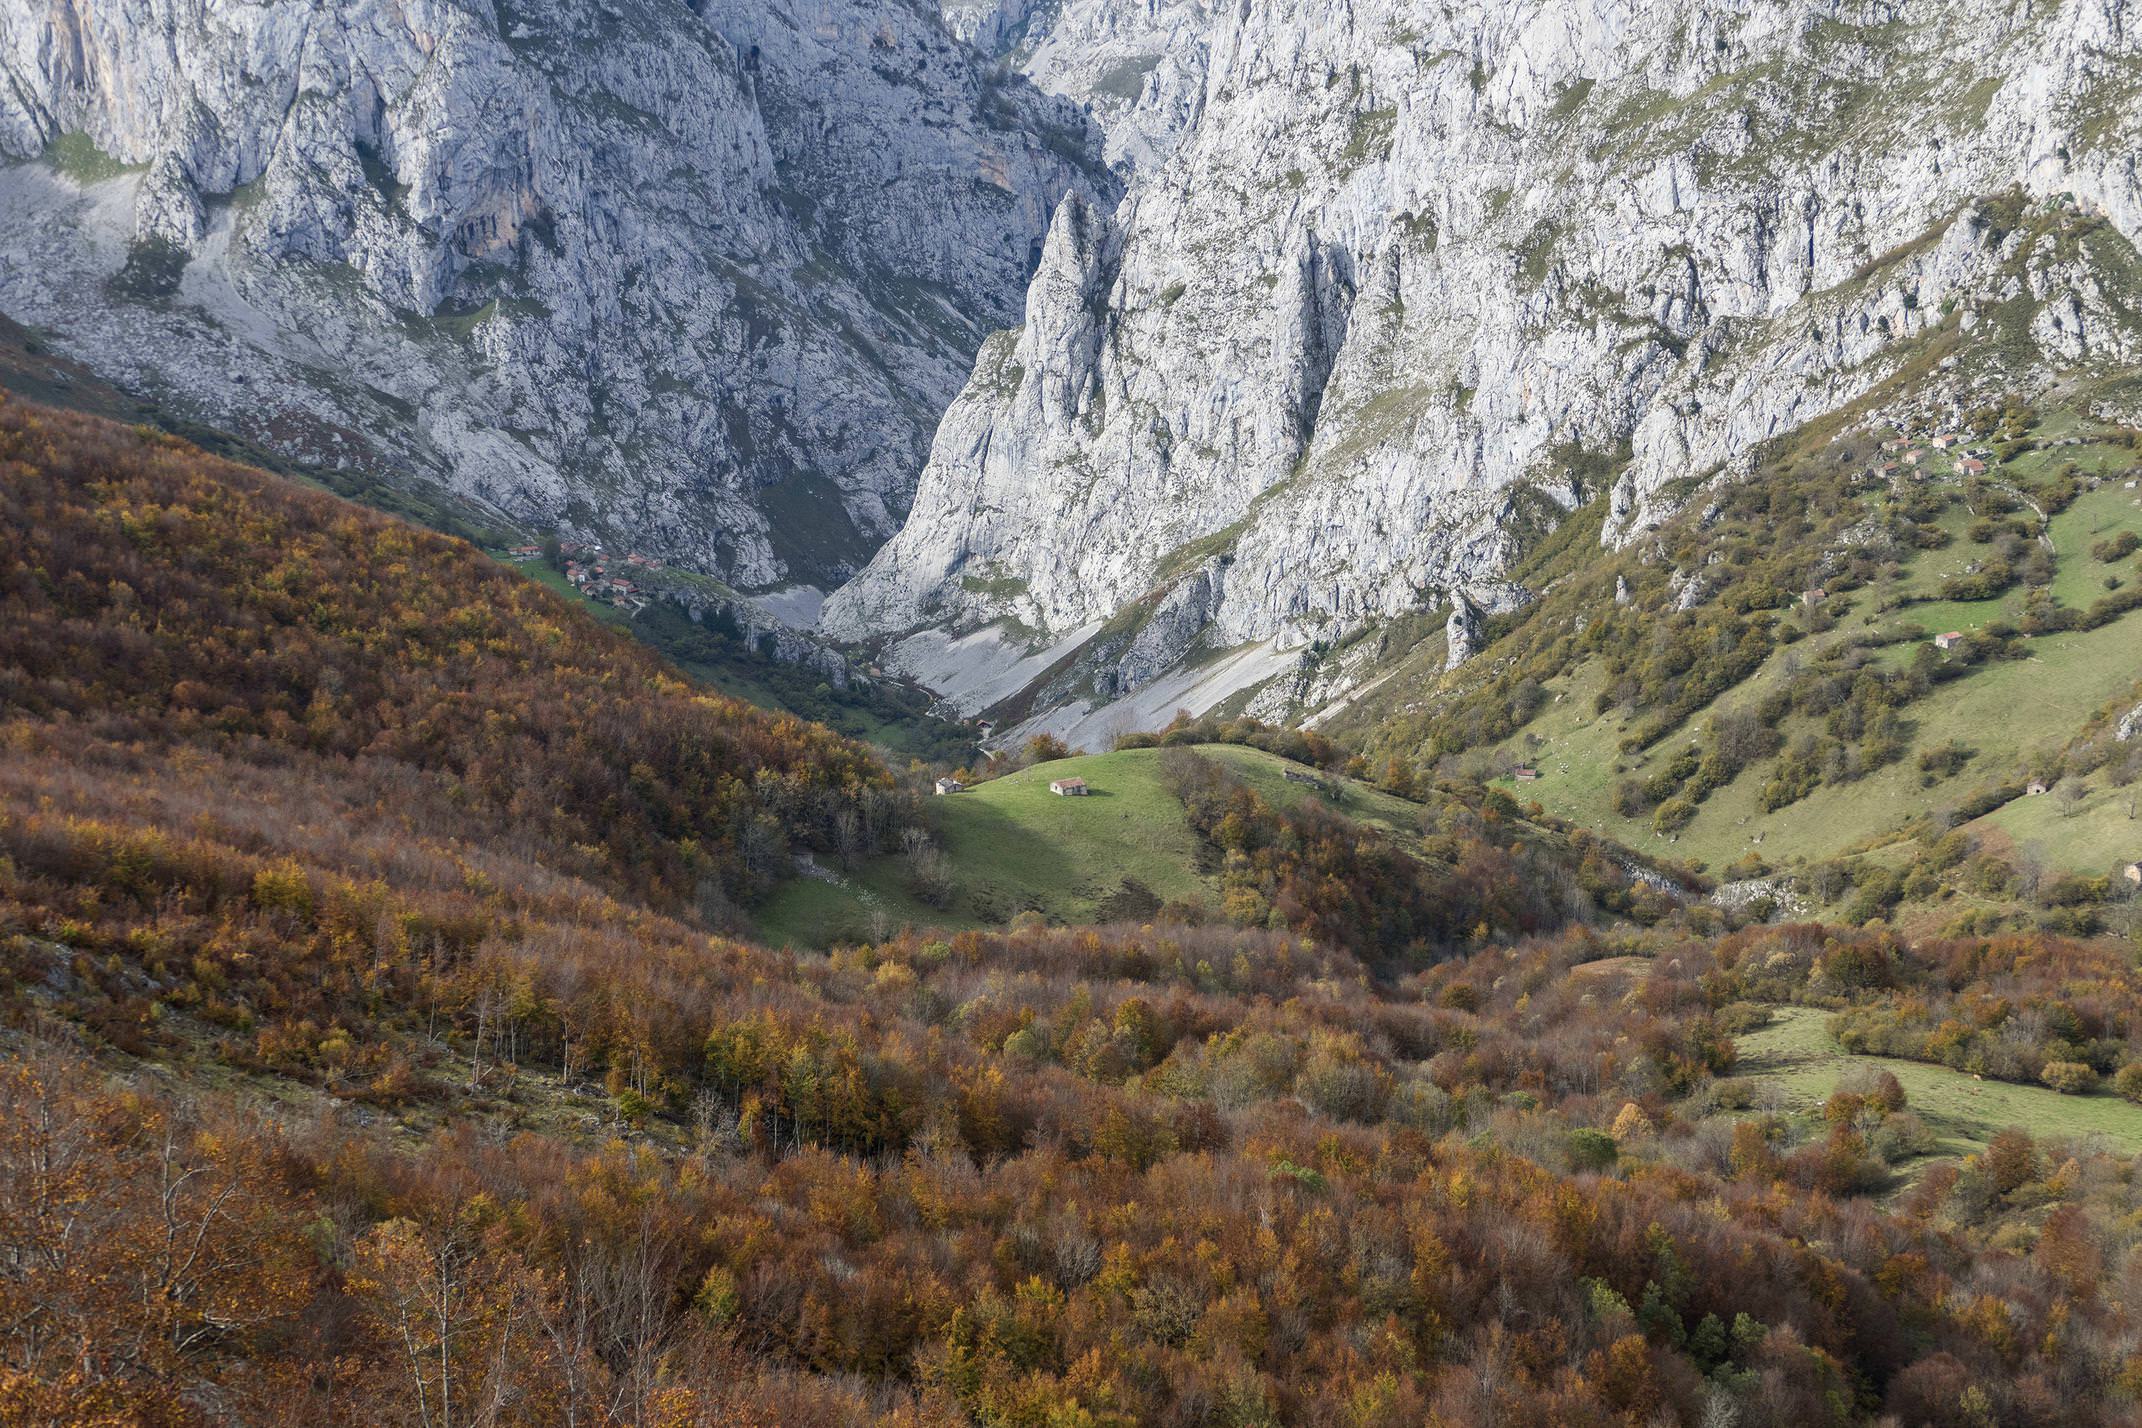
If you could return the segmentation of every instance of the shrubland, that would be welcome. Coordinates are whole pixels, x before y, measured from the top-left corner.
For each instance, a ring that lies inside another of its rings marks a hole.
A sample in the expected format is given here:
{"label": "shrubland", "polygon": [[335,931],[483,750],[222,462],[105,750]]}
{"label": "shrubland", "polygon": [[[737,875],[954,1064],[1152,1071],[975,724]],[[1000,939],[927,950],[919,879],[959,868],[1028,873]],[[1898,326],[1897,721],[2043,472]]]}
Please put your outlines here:
{"label": "shrubland", "polygon": [[1822,1008],[1848,1044],[2125,1104],[2139,1034],[2132,956],[2112,941],[2032,932],[1932,940],[1801,923],[1724,928],[1642,859],[1482,790],[1433,784],[1412,825],[1380,827],[1257,790],[1179,742],[1162,757],[1224,893],[1216,906],[1093,927],[906,928],[805,953],[739,939],[735,914],[795,851],[862,858],[912,825],[900,783],[855,744],[721,700],[468,551],[163,441],[9,405],[0,408],[0,630],[0,1421],[35,1423],[878,1424],[2093,1423],[2133,1416],[2141,1390],[2137,1164],[2040,1126],[1953,1152],[1892,1076],[1795,1105],[1738,1048],[1780,1003]]}

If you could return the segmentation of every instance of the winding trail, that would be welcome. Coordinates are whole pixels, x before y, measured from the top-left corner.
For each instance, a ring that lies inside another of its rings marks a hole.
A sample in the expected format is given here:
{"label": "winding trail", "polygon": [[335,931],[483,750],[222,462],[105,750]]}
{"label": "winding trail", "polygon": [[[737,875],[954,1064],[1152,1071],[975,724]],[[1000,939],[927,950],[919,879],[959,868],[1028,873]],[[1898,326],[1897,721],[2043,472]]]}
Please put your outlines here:
{"label": "winding trail", "polygon": [[2041,506],[2023,491],[2005,482],[1996,481],[1991,484],[2030,508],[2039,520],[2038,540],[2043,544],[2049,554],[2058,554],[2050,533],[2050,518]]}

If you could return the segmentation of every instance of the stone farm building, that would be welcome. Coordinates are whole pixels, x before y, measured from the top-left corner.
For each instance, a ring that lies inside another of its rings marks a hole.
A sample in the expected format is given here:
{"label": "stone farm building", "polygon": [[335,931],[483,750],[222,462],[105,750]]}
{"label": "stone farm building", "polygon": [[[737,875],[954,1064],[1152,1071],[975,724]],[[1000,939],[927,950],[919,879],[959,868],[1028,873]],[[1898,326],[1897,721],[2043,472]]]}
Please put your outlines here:
{"label": "stone farm building", "polygon": [[1051,781],[1049,788],[1051,793],[1058,796],[1087,796],[1088,786],[1085,780],[1079,777],[1070,777]]}

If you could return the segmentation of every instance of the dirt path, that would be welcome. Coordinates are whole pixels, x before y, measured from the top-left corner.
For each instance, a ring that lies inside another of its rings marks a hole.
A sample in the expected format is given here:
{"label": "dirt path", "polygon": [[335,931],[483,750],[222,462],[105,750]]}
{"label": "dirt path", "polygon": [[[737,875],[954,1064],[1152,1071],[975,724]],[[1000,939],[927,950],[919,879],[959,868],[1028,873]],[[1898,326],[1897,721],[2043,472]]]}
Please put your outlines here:
{"label": "dirt path", "polygon": [[2039,540],[2050,554],[2058,554],[2050,533],[2050,518],[2041,506],[2021,490],[2004,482],[1992,482],[1994,486],[2029,507],[2039,519]]}

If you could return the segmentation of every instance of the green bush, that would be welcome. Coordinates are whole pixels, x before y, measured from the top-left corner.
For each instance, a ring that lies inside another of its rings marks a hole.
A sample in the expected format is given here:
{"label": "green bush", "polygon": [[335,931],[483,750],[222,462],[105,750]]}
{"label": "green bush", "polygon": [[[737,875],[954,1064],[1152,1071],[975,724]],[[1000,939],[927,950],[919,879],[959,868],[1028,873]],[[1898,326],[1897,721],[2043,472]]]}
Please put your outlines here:
{"label": "green bush", "polygon": [[1769,1026],[1774,1019],[1774,1013],[1770,1007],[1760,1003],[1741,1001],[1734,1001],[1720,1008],[1715,1017],[1719,1029],[1729,1035],[1739,1035]]}
{"label": "green bush", "polygon": [[2094,1089],[2098,1081],[2098,1074],[2088,1064],[2066,1061],[2049,1061],[2041,1068],[2040,1078],[2045,1084],[2059,1092],[2070,1094],[2080,1094]]}
{"label": "green bush", "polygon": [[1697,811],[1697,805],[1685,797],[1676,797],[1661,805],[1654,813],[1653,822],[1655,830],[1663,834],[1677,833],[1692,821]]}
{"label": "green bush", "polygon": [[2112,537],[2094,544],[2091,548],[2091,555],[2095,560],[2106,563],[2116,562],[2142,548],[2142,537],[2131,530],[2125,530]]}
{"label": "green bush", "polygon": [[1611,1167],[1618,1159],[1618,1145],[1612,1136],[1598,1129],[1586,1127],[1572,1130],[1565,1139],[1565,1153],[1573,1172],[1601,1172]]}

